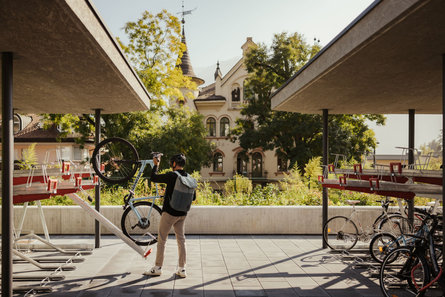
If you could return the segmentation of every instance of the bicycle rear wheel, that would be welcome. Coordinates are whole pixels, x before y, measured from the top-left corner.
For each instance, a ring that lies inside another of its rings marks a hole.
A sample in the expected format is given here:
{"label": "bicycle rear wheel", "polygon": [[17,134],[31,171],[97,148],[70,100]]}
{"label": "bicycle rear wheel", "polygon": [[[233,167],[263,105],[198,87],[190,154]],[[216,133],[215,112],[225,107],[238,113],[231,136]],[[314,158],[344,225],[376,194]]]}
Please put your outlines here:
{"label": "bicycle rear wheel", "polygon": [[94,170],[99,177],[105,181],[112,184],[121,183],[127,181],[134,176],[138,168],[139,162],[138,163],[139,157],[137,152],[133,145],[125,139],[115,137],[113,138],[109,138],[99,143],[93,152],[92,159],[92,163]]}
{"label": "bicycle rear wheel", "polygon": [[395,215],[390,215],[382,220],[379,225],[378,228],[380,231],[391,234],[397,237],[404,234],[412,234],[413,232],[413,227],[412,225],[407,218],[399,214],[393,214]]}
{"label": "bicycle rear wheel", "polygon": [[380,272],[380,287],[385,297],[392,297],[396,296],[401,297],[405,297],[424,296],[425,291],[419,292],[419,290],[430,282],[430,275],[427,262],[425,258],[416,254],[413,254],[409,248],[401,247],[390,252],[383,262]]}
{"label": "bicycle rear wheel", "polygon": [[328,220],[323,228],[323,240],[332,250],[341,251],[347,251],[353,248],[357,242],[358,238],[358,230],[354,222],[348,218],[343,216],[335,216]]}
{"label": "bicycle rear wheel", "polygon": [[161,217],[161,209],[156,205],[151,202],[146,201],[142,201],[134,204],[133,203],[134,211],[130,206],[125,209],[121,219],[121,226],[123,233],[137,244],[140,245],[147,245],[152,242],[154,242],[153,239],[157,239],[158,228]]}

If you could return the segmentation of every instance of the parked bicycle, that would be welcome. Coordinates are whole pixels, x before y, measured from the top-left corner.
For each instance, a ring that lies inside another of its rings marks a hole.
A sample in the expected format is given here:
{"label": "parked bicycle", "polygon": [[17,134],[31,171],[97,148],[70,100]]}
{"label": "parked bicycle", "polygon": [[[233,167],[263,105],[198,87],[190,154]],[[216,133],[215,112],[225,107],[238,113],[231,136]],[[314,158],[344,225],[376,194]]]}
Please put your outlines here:
{"label": "parked bicycle", "polygon": [[400,247],[393,250],[386,256],[380,270],[380,286],[384,296],[389,297],[397,296],[401,297],[424,296],[426,291],[429,290],[429,296],[444,296],[444,291],[436,286],[435,283],[439,282],[442,288],[445,288],[445,280],[442,271],[442,245],[441,238],[435,238],[436,232],[442,230],[442,226],[438,224],[443,219],[439,216],[435,215],[428,215],[424,220],[423,225],[429,225],[428,229],[421,228],[424,230],[428,230],[419,235],[413,235],[417,239],[412,247]]}
{"label": "parked bicycle", "polygon": [[[109,183],[114,184],[120,183],[128,181],[138,172],[136,177],[130,188],[129,192],[124,198],[124,210],[121,220],[121,226],[123,233],[139,245],[150,245],[157,242],[157,230],[161,216],[161,208],[156,203],[156,199],[162,198],[159,192],[157,184],[155,184],[155,195],[144,197],[135,197],[135,190],[147,165],[153,166],[153,160],[139,160],[139,156],[133,145],[125,139],[115,137],[106,139],[98,144],[93,152],[92,159],[92,164],[95,171],[100,178]],[[152,153],[153,157],[163,155],[160,153]]]}
{"label": "parked bicycle", "polygon": [[[399,213],[388,213],[389,206],[392,202],[387,196],[386,199],[379,201],[382,206],[382,212],[375,220],[371,227],[365,229],[362,225],[355,206],[361,201],[357,200],[347,200],[347,203],[353,206],[353,209],[349,217],[343,216],[334,216],[327,221],[323,227],[323,240],[332,250],[341,251],[348,251],[354,247],[359,240],[365,242],[371,240],[376,233],[384,232],[398,235],[402,233],[409,233],[412,229],[412,225],[407,218]],[[359,225],[354,222],[354,217]]]}
{"label": "parked bicycle", "polygon": [[[373,259],[379,263],[383,263],[384,258],[393,250],[401,246],[409,246],[413,244],[416,240],[415,236],[419,236],[424,233],[429,232],[428,225],[422,223],[429,214],[434,214],[436,206],[435,206],[428,210],[429,211],[419,208],[414,208],[414,214],[415,222],[414,226],[413,231],[416,232],[414,237],[410,234],[403,233],[398,236],[388,233],[379,233],[375,235],[372,239],[370,243],[369,250],[371,255]],[[438,201],[435,203],[438,204]]]}

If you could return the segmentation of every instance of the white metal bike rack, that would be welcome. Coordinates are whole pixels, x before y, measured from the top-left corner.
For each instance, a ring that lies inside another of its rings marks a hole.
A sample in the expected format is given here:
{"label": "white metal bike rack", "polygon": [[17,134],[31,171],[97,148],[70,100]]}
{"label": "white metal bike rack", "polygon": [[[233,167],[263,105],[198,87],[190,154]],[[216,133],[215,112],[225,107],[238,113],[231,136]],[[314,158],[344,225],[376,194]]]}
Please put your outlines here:
{"label": "white metal bike rack", "polygon": [[75,193],[69,194],[68,195],[72,200],[82,208],[92,217],[97,220],[107,228],[111,232],[118,237],[123,241],[135,251],[143,257],[146,258],[151,252],[151,248],[148,248],[145,252],[142,248],[129,238],[117,227],[114,224],[88,204],[88,203]]}

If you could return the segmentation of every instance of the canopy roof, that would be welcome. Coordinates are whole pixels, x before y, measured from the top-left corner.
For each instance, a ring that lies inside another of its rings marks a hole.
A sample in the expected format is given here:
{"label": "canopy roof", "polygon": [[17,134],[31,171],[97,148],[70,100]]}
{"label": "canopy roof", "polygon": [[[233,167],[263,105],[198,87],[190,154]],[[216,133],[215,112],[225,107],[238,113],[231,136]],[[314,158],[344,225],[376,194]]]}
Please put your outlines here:
{"label": "canopy roof", "polygon": [[118,45],[101,20],[91,3],[87,0],[54,0],[50,1],[32,0],[0,0],[0,52],[14,52],[13,71],[13,106],[17,113],[92,113],[92,109],[102,109],[102,113],[116,113],[148,109],[150,96],[138,77],[125,58]]}
{"label": "canopy roof", "polygon": [[392,0],[390,1],[376,1],[296,74],[271,96],[272,109],[278,110],[315,114],[326,108],[332,114],[373,113],[390,114],[407,113],[409,109],[414,109],[416,113],[435,114],[442,114],[442,56],[445,52],[445,0]]}

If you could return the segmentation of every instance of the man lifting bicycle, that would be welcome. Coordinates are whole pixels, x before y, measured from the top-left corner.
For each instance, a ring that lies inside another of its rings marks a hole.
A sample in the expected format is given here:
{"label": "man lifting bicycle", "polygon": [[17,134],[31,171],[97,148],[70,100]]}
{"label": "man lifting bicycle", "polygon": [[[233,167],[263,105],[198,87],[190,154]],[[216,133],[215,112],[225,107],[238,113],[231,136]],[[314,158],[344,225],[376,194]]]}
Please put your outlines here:
{"label": "man lifting bicycle", "polygon": [[[161,154],[154,156],[153,160],[154,164],[151,175],[151,181],[157,183],[165,183],[167,186],[165,192],[161,218],[159,223],[157,248],[155,264],[152,268],[144,272],[144,275],[157,276],[161,275],[164,256],[165,245],[168,238],[169,231],[173,227],[177,241],[179,258],[178,268],[176,275],[183,278],[187,276],[185,267],[186,263],[185,228],[185,221],[188,210],[192,201],[196,200],[196,195],[195,191],[196,185],[196,181],[188,174],[183,170],[186,162],[186,157],[182,154],[178,154],[171,157],[170,164],[172,171],[165,174],[158,174],[158,165],[160,162]],[[176,207],[177,204],[171,202],[182,200],[183,204],[188,198],[190,201],[186,203],[184,207]],[[189,193],[184,194],[184,190],[178,191],[179,185],[187,190],[187,186]]]}

